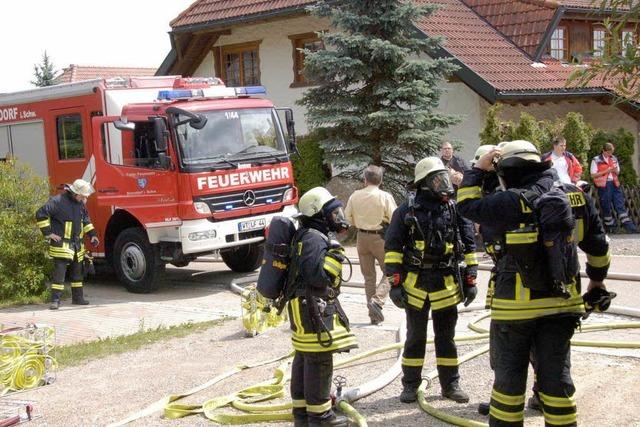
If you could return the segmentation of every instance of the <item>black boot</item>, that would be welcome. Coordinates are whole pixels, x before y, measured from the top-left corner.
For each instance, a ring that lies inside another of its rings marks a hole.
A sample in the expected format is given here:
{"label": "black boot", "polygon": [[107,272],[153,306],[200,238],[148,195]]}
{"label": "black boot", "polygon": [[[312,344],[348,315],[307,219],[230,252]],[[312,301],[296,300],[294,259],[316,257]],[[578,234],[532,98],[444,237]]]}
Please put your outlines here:
{"label": "black boot", "polygon": [[470,400],[468,394],[463,391],[460,387],[457,381],[454,381],[442,390],[442,395],[447,398],[453,400],[458,403],[466,403]]}
{"label": "black boot", "polygon": [[533,396],[528,399],[527,406],[530,409],[542,412],[542,409],[540,401],[537,393],[534,393]]}
{"label": "black boot", "polygon": [[294,427],[308,427],[309,423],[308,422],[308,417],[306,416],[298,416],[294,415]]}
{"label": "black boot", "polygon": [[405,385],[401,393],[399,398],[402,403],[411,403],[416,401],[417,399],[417,393],[418,387],[417,387],[410,385]]}
{"label": "black boot", "polygon": [[348,427],[348,419],[346,416],[333,414],[332,416],[328,418],[321,421],[314,420],[310,419],[308,425],[310,427]]}
{"label": "black boot", "polygon": [[62,291],[56,290],[52,290],[52,300],[50,306],[50,310],[56,310],[59,308],[60,304],[60,300],[62,293]]}
{"label": "black boot", "polygon": [[83,287],[72,287],[72,304],[77,305],[89,305],[89,301],[85,300],[83,296]]}

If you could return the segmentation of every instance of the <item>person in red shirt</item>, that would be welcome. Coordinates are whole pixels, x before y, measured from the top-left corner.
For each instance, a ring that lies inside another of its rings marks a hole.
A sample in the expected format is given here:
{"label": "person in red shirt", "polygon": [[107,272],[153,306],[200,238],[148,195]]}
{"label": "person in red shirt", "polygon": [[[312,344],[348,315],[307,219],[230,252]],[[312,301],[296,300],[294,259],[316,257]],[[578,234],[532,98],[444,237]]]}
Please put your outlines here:
{"label": "person in red shirt", "polygon": [[575,184],[580,180],[583,169],[580,163],[576,157],[566,149],[567,145],[565,137],[560,136],[553,139],[553,150],[544,154],[541,159],[542,162],[552,160],[553,167],[556,171],[561,182],[571,184],[571,183]]}
{"label": "person in red shirt", "polygon": [[610,141],[604,144],[602,153],[594,158],[591,163],[590,170],[591,177],[597,189],[603,216],[604,224],[608,232],[613,232],[617,228],[612,211],[612,204],[615,209],[621,224],[629,233],[639,233],[638,229],[626,210],[624,196],[620,188],[620,182],[618,177],[620,172],[620,167],[617,159],[613,154],[615,147]]}

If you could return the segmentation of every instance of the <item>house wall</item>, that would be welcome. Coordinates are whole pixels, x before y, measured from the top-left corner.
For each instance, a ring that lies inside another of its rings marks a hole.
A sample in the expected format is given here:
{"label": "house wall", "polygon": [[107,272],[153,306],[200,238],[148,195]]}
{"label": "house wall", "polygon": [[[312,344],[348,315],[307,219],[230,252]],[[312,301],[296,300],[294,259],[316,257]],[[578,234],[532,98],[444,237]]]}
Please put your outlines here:
{"label": "house wall", "polygon": [[[632,133],[636,139],[635,155],[633,157],[634,169],[640,170],[638,137],[640,130],[640,123],[636,120],[616,107],[610,105],[606,105],[593,101],[567,102],[521,105],[514,106],[510,105],[505,105],[501,113],[501,119],[508,120],[518,121],[521,112],[526,112],[541,120],[554,120],[558,117],[562,117],[571,111],[577,112],[583,115],[584,119],[596,129],[602,129],[608,131],[615,131],[622,127]],[[484,117],[486,111],[481,115]]]}
{"label": "house wall", "polygon": [[[233,28],[230,35],[221,36],[214,46],[222,46],[256,41],[260,41],[259,55],[261,76],[261,83],[267,88],[267,97],[280,107],[293,107],[297,133],[302,136],[308,132],[304,115],[306,110],[294,102],[302,97],[306,87],[290,88],[294,78],[293,65],[293,46],[288,36],[329,29],[329,23],[307,15],[301,17]],[[468,159],[472,156],[479,143],[478,133],[484,119],[483,111],[485,102],[463,82],[446,82],[445,94],[441,97],[440,111],[463,116],[461,123],[453,127],[446,137],[454,143],[462,145],[461,155]],[[210,52],[192,75],[196,76],[215,76],[213,53]]]}

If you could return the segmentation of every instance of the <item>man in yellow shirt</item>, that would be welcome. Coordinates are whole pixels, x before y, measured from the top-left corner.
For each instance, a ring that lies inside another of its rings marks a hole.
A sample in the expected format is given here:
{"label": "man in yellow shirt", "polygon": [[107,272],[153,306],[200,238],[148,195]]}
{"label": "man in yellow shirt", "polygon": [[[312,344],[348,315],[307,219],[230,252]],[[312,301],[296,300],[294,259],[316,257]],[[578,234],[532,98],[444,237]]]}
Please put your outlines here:
{"label": "man in yellow shirt", "polygon": [[389,292],[389,284],[384,274],[378,284],[375,263],[376,259],[381,269],[384,264],[384,237],[383,227],[390,223],[393,212],[397,206],[391,194],[378,188],[382,182],[383,172],[382,168],[370,164],[364,171],[364,180],[365,188],[355,191],[348,200],[345,212],[347,221],[358,229],[357,236],[357,250],[359,258],[361,271],[364,277],[365,291],[371,324],[377,325],[384,320],[382,309]]}

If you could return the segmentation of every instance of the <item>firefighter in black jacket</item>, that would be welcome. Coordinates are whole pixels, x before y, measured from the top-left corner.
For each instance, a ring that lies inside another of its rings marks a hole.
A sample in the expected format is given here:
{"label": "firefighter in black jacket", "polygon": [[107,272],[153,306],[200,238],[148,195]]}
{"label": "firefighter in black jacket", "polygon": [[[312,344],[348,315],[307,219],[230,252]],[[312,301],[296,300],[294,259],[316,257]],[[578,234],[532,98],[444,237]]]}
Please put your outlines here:
{"label": "firefighter in black jacket", "polygon": [[[438,157],[429,157],[418,162],[415,168],[415,178],[416,196],[403,203],[394,213],[385,238],[385,272],[392,286],[390,296],[395,305],[406,310],[407,322],[407,337],[404,347],[402,366],[403,371],[401,401],[407,403],[415,401],[424,361],[429,310],[431,309],[435,335],[434,339],[437,367],[443,396],[461,403],[467,402],[470,398],[459,386],[457,350],[454,341],[455,329],[458,317],[457,304],[464,300],[465,306],[472,302],[477,292],[475,285],[477,270],[473,225],[459,216],[455,204],[452,200],[454,193],[448,170]],[[463,257],[466,263],[464,271],[460,275],[459,262]]]}
{"label": "firefighter in black jacket", "polygon": [[71,274],[70,281],[72,293],[72,304],[85,305],[90,304],[83,296],[83,263],[85,255],[84,236],[89,235],[92,245],[96,246],[100,243],[95,230],[91,222],[85,206],[86,199],[93,193],[93,188],[89,183],[81,179],[76,179],[72,185],[65,185],[64,193],[51,197],[36,213],[37,224],[43,234],[49,241],[49,255],[54,259],[54,266],[53,281],[51,285],[52,297],[51,310],[59,309],[61,295],[63,291],[67,267],[71,264]]}
{"label": "firefighter in black jacket", "polygon": [[295,426],[347,426],[347,419],[342,415],[333,413],[330,393],[333,370],[333,353],[347,351],[357,347],[356,337],[349,331],[349,322],[337,299],[340,289],[344,249],[336,242],[328,238],[329,233],[338,233],[349,229],[342,208],[342,203],[320,186],[307,191],[300,199],[299,204],[301,228],[295,234],[292,245],[293,251],[287,288],[291,289],[288,309],[292,332],[292,342],[295,352],[292,365],[291,388]]}
{"label": "firefighter in black jacket", "polygon": [[[538,237],[540,227],[531,209],[523,198],[524,194],[543,194],[550,191],[554,185],[554,175],[548,170],[550,164],[541,162],[538,150],[528,141],[511,141],[481,157],[465,176],[458,193],[458,203],[461,214],[480,224],[496,227],[501,235],[501,247],[496,255],[497,263],[494,295],[491,301],[491,362],[495,377],[489,411],[491,426],[522,426],[524,422],[524,406],[529,357],[532,350],[536,361],[537,386],[546,424],[558,426],[576,426],[577,420],[574,387],[570,373],[570,341],[580,317],[585,311],[581,291],[579,271],[565,288],[557,289],[557,281],[533,279],[554,270],[553,261],[539,255],[545,253]],[[609,244],[591,198],[575,186],[565,184],[562,188],[571,204],[568,214],[574,217],[578,245],[587,255],[587,275],[591,278],[587,289],[605,292],[603,283],[610,263]],[[498,174],[508,189],[483,196],[480,185],[493,164],[497,167]]]}

